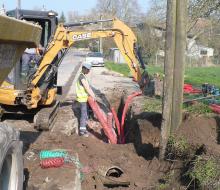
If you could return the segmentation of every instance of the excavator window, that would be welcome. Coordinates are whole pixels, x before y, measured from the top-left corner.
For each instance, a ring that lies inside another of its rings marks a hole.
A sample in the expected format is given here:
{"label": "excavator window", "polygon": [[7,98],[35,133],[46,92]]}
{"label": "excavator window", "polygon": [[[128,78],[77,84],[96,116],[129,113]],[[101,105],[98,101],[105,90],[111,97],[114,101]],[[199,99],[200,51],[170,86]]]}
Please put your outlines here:
{"label": "excavator window", "polygon": [[51,24],[50,20],[38,19],[28,18],[25,20],[30,21],[37,23],[42,27],[42,31],[41,42],[40,42],[43,47],[46,47],[48,43],[49,39],[51,35]]}
{"label": "excavator window", "polygon": [[[20,60],[20,64],[17,64],[16,66],[11,72],[7,78],[6,81],[12,85],[14,85],[15,89],[26,89],[27,84],[29,77],[35,70],[37,66],[37,63],[40,59],[41,58],[37,55],[36,54],[35,48],[30,48],[32,49],[26,49],[23,55]],[[42,32],[41,41],[40,43],[42,47],[46,48],[47,45],[49,41],[49,39],[51,35],[51,21],[49,20],[40,18],[40,19],[29,18],[25,18],[25,20],[37,23],[42,27]]]}

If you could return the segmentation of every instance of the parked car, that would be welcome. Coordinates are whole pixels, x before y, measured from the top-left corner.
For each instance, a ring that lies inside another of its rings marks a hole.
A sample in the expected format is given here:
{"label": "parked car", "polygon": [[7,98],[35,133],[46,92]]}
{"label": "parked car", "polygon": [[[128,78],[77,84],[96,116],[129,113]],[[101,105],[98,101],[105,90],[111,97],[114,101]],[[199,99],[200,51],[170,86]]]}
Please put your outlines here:
{"label": "parked car", "polygon": [[104,66],[104,59],[102,53],[98,52],[91,52],[87,54],[85,60],[85,62],[92,64],[92,66]]}

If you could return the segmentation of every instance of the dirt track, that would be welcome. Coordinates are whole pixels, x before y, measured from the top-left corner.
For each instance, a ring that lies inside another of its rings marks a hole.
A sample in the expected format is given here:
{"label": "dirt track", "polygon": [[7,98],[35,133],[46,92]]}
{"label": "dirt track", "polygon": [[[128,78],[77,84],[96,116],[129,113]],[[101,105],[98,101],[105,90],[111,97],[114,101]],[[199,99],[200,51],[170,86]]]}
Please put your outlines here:
{"label": "dirt track", "polygon": [[[50,149],[67,149],[72,156],[78,155],[83,167],[81,178],[83,190],[101,189],[108,189],[107,187],[103,187],[101,181],[102,175],[101,170],[114,166],[121,168],[124,172],[123,179],[131,184],[127,187],[119,187],[114,189],[158,189],[160,180],[171,170],[176,168],[175,180],[168,189],[183,189],[187,186],[180,179],[181,169],[176,169],[182,165],[176,164],[166,161],[159,161],[158,159],[160,132],[161,114],[157,113],[146,113],[144,107],[146,97],[137,97],[132,104],[132,108],[129,113],[126,122],[127,144],[123,145],[111,145],[106,143],[99,125],[96,121],[90,120],[91,134],[88,138],[80,137],[75,133],[77,126],[76,118],[72,109],[74,93],[72,85],[68,94],[65,99],[60,100],[63,102],[59,112],[52,132],[39,132],[34,129],[31,118],[18,118],[18,120],[8,118],[5,122],[14,123],[21,132],[21,139],[24,143],[24,156],[26,176],[26,189],[49,190],[55,190],[57,189],[64,190],[72,189],[79,180],[76,167],[73,165],[55,169],[41,169],[39,165],[40,160],[38,155],[41,150]],[[110,72],[103,68],[94,68],[89,77],[91,82],[97,93],[102,99],[102,103],[106,106],[110,103],[117,111],[121,103],[121,99],[124,91],[128,94],[138,89],[136,84],[129,78],[125,78],[116,73]],[[205,145],[207,152],[220,158],[219,137],[219,117],[211,118],[189,116],[184,122],[178,134],[185,136],[190,142],[198,147]]]}

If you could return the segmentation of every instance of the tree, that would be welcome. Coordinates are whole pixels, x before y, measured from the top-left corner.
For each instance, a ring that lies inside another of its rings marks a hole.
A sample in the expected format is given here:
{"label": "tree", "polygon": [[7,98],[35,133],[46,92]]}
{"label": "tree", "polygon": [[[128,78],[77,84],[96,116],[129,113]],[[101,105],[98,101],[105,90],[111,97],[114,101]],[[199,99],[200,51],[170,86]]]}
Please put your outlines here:
{"label": "tree", "polygon": [[141,12],[138,2],[135,0],[98,0],[96,7],[97,12],[105,18],[109,18],[116,17],[122,20],[131,24],[134,24],[140,21],[140,17],[141,18],[143,14]]}
{"label": "tree", "polygon": [[138,44],[141,46],[142,50],[142,55],[145,63],[149,63],[153,61],[151,60],[154,60],[155,56],[158,51],[158,50],[163,49],[164,46],[163,33],[162,31],[159,36],[158,32],[157,34],[158,30],[154,24],[154,21],[153,23],[148,20],[148,21],[141,24],[138,24],[136,31],[135,29],[138,39]]}
{"label": "tree", "polygon": [[[194,43],[197,43],[205,45],[211,47],[219,49],[215,46],[219,43],[216,43],[216,39],[218,39],[217,34],[218,33],[216,29],[219,27],[220,11],[220,1],[218,0],[189,0],[188,11],[188,16],[187,36],[191,38],[189,39],[188,37],[187,49],[190,49]],[[146,18],[144,21],[145,24],[155,26],[159,26],[165,29],[164,25],[166,21],[166,0],[152,0],[151,8],[147,14]]]}
{"label": "tree", "polygon": [[66,18],[63,11],[62,11],[61,15],[59,19],[59,23],[65,23],[66,22]]}

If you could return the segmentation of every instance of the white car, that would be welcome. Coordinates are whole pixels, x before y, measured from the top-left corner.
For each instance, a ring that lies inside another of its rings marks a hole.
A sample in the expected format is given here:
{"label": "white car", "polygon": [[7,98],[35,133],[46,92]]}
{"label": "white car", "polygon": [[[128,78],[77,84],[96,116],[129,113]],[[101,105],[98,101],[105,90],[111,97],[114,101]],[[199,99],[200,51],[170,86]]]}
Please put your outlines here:
{"label": "white car", "polygon": [[85,62],[88,63],[89,63],[93,66],[104,66],[104,59],[102,53],[98,52],[91,52],[87,54],[86,57]]}

